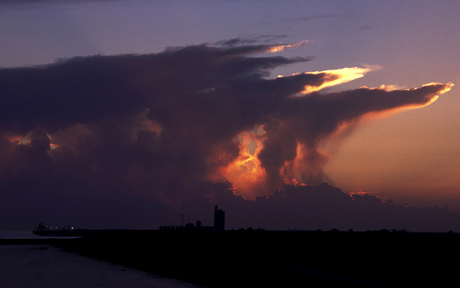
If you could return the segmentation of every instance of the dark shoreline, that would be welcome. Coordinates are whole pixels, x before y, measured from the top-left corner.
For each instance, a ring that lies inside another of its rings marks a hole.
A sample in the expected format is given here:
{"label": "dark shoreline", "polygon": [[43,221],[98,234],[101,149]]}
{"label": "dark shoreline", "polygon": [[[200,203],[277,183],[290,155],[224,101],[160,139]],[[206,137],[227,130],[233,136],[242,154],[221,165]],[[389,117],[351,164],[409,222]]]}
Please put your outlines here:
{"label": "dark shoreline", "polygon": [[98,259],[116,263],[153,273],[163,277],[179,279],[205,287],[258,287],[266,285],[273,287],[292,287],[314,285],[352,285],[356,287],[409,287],[417,285],[440,287],[460,287],[460,233],[412,233],[401,231],[342,232],[336,231],[228,231],[222,233],[145,230],[108,230],[103,233],[96,233],[76,239],[0,239],[0,245],[50,245]]}

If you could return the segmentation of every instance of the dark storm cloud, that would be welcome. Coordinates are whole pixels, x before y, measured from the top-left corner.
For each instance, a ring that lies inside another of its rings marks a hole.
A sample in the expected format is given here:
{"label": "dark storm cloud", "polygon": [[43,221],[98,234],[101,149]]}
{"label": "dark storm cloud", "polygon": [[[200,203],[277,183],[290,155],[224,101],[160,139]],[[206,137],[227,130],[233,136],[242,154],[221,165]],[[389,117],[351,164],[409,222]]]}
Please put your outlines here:
{"label": "dark storm cloud", "polygon": [[[137,112],[150,106],[168,105],[169,101],[177,101],[185,95],[197,94],[218,85],[224,85],[228,82],[242,82],[234,78],[249,77],[259,77],[266,74],[266,70],[280,65],[309,60],[304,58],[288,59],[280,57],[262,58],[249,58],[241,56],[266,50],[268,46],[247,46],[230,49],[218,49],[201,46],[180,48],[172,48],[162,54],[154,55],[135,55],[79,57],[60,61],[54,64],[36,67],[1,69],[0,74],[1,83],[0,90],[1,99],[0,112],[0,127],[12,131],[23,132],[31,129],[37,125],[43,125],[45,129],[55,130],[76,123],[89,123],[115,115]],[[207,100],[207,95],[202,94],[199,100]]]}
{"label": "dark storm cloud", "polygon": [[[285,188],[286,177],[305,182],[324,179],[322,168],[327,159],[318,152],[319,141],[330,136],[343,124],[350,123],[368,113],[388,110],[409,105],[423,105],[450,85],[436,84],[412,90],[388,91],[365,88],[333,94],[302,93],[306,86],[318,87],[341,76],[333,73],[304,73],[270,80],[269,71],[278,66],[308,61],[312,58],[249,57],[254,54],[285,48],[268,45],[241,45],[240,39],[218,47],[204,45],[170,48],[159,54],[77,57],[42,66],[4,69],[0,70],[0,157],[0,198],[3,227],[46,220],[71,222],[76,225],[115,227],[155,227],[169,221],[192,203],[206,208],[234,188],[221,172],[241,155],[241,144],[235,137],[241,133],[262,126],[265,132],[262,149],[258,155],[267,177],[260,186],[267,189],[263,194],[270,195],[278,188]],[[266,214],[258,205],[262,199],[250,203],[235,196],[227,196],[226,201],[236,207]],[[276,194],[268,203],[275,205]],[[278,213],[287,213],[281,205]]]}

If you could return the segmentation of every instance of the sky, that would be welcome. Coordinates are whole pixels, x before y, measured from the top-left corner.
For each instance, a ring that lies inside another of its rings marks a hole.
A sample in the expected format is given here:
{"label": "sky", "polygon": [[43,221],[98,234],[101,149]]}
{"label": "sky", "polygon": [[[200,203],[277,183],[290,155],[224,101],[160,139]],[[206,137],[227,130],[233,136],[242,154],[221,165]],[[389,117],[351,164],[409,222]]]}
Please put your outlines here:
{"label": "sky", "polygon": [[186,222],[202,221],[204,225],[212,225],[213,206],[218,205],[227,212],[227,229],[250,227],[269,229],[404,229],[416,231],[460,231],[460,129],[458,88],[460,35],[459,24],[460,3],[456,1],[204,1],[85,0],[0,1],[0,230],[29,230],[41,221],[54,225],[69,225],[85,228],[120,228],[155,229],[162,225],[180,225],[183,214]]}

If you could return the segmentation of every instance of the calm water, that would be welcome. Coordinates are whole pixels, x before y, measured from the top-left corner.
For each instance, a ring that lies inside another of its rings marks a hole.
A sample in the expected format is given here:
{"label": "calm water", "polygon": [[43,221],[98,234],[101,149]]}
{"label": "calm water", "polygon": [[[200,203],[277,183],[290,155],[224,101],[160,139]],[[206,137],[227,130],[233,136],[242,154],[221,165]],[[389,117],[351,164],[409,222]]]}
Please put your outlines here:
{"label": "calm water", "polygon": [[[124,266],[96,260],[74,253],[69,252],[47,245],[0,245],[0,288],[36,288],[40,287],[55,288],[82,288],[110,288],[127,288],[197,288],[198,286],[179,281],[157,277],[148,273],[124,267]],[[0,232],[0,239],[24,239],[38,237],[31,233],[21,232]]]}
{"label": "calm water", "polygon": [[32,233],[32,231],[0,231],[0,239],[40,239],[59,238],[77,238],[75,237],[63,237],[43,236],[39,236]]}

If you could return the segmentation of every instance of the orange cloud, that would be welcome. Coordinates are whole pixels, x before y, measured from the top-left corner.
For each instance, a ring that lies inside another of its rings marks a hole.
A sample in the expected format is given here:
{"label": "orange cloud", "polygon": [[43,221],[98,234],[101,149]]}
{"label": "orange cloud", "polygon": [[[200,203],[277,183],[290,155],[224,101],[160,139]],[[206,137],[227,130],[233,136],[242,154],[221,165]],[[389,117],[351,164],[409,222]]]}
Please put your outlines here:
{"label": "orange cloud", "polygon": [[296,48],[304,45],[309,42],[307,41],[309,40],[305,40],[294,44],[285,44],[272,46],[265,52],[274,53],[283,51],[286,49],[292,48]]}
{"label": "orange cloud", "polygon": [[320,71],[310,72],[306,72],[306,74],[318,75],[319,74],[328,74],[327,80],[323,84],[319,86],[314,86],[306,85],[304,89],[301,93],[306,94],[318,91],[327,87],[330,87],[342,84],[364,77],[367,73],[381,68],[378,66],[369,66],[367,67],[350,67]]}
{"label": "orange cloud", "polygon": [[[450,82],[445,84],[441,83],[433,82],[422,85],[423,86],[419,88],[407,89],[399,89],[399,91],[416,91],[424,88],[437,87],[441,87],[437,92],[426,96],[425,98],[425,102],[417,103],[413,103],[397,107],[383,111],[373,112],[368,113],[361,118],[367,120],[371,120],[382,119],[396,114],[402,112],[410,110],[423,108],[428,106],[432,104],[438,100],[439,96],[450,91],[454,85],[454,84]],[[382,90],[390,92],[391,91],[395,91],[397,86],[389,86],[383,85],[378,88],[366,88],[369,89]]]}
{"label": "orange cloud", "polygon": [[246,131],[239,134],[237,138],[240,143],[240,156],[232,162],[224,169],[223,173],[224,177],[234,184],[234,193],[248,199],[252,199],[255,197],[266,193],[264,184],[266,181],[266,174],[265,169],[261,166],[261,162],[256,155],[263,149],[263,143],[264,133],[262,127],[259,127],[250,131]]}

